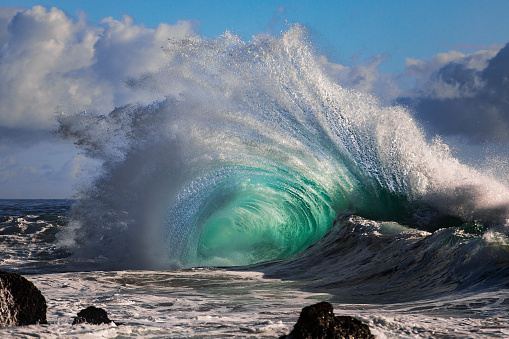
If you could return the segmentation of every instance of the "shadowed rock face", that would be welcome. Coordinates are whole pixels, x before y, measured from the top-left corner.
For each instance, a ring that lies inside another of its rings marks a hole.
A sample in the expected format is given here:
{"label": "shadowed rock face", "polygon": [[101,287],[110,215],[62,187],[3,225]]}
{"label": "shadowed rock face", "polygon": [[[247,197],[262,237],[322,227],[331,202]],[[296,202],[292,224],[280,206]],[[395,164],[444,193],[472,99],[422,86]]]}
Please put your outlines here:
{"label": "shadowed rock face", "polygon": [[97,308],[93,306],[92,306],[80,311],[75,318],[72,324],[74,325],[82,323],[86,323],[98,325],[101,324],[109,324],[113,321],[109,319],[105,310],[101,308]]}
{"label": "shadowed rock face", "polygon": [[18,274],[0,271],[0,327],[29,325],[34,324],[47,324],[46,315],[47,305],[44,297],[38,288],[31,282],[22,276]]}
{"label": "shadowed rock face", "polygon": [[371,333],[368,326],[355,318],[348,316],[335,316],[333,312],[333,306],[327,302],[323,302],[303,308],[298,320],[291,333],[287,336],[280,337],[280,339],[284,338],[291,339],[315,339],[313,338],[336,339],[346,338],[353,339],[372,339],[376,338]]}

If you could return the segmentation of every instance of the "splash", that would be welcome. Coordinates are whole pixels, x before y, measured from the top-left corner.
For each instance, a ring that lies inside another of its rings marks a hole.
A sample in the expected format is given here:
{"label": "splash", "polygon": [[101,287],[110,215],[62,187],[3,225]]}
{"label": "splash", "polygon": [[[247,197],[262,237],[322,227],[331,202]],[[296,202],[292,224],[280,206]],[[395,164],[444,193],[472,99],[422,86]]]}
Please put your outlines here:
{"label": "splash", "polygon": [[376,220],[393,220],[424,229],[436,229],[450,223],[480,219],[489,224],[504,225],[509,215],[509,188],[459,163],[440,140],[428,141],[407,110],[399,106],[384,106],[375,97],[345,88],[331,81],[323,71],[303,28],[295,25],[279,37],[254,37],[250,43],[228,33],[214,40],[197,37],[170,40],[165,49],[169,62],[165,68],[128,82],[133,91],[157,93],[166,99],[147,106],[133,104],[119,108],[106,115],[87,113],[66,113],[59,117],[61,135],[72,140],[89,157],[100,161],[102,167],[90,184],[79,190],[79,202],[74,208],[69,226],[61,237],[61,243],[72,248],[78,256],[102,256],[114,267],[143,268],[162,268],[219,265],[244,265],[288,256],[297,253],[322,238],[329,230],[336,215],[348,211]]}

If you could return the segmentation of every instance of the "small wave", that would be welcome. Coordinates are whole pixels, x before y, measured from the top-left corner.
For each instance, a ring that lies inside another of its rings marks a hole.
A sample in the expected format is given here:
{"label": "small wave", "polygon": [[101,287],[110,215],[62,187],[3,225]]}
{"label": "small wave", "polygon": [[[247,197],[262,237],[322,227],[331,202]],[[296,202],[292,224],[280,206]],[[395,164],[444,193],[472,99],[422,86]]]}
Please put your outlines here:
{"label": "small wave", "polygon": [[317,291],[326,291],[336,295],[339,302],[388,303],[434,298],[449,295],[454,292],[475,292],[492,288],[506,288],[509,271],[509,238],[502,234],[488,229],[477,223],[472,222],[454,227],[444,228],[431,233],[406,227],[393,222],[378,222],[353,215],[343,215],[336,220],[334,226],[326,236],[304,251],[292,257],[263,264],[253,268],[263,271],[269,277],[306,281],[310,289]]}
{"label": "small wave", "polygon": [[[66,215],[59,215],[46,214],[42,215],[8,216],[0,217],[0,243],[2,247],[2,256],[0,263],[2,269],[26,273],[37,273],[46,269],[49,271],[58,271],[63,269],[65,259],[70,255],[67,251],[57,248],[56,240],[57,234],[65,228],[67,220]],[[18,202],[18,207],[20,211],[26,211],[26,206]]]}

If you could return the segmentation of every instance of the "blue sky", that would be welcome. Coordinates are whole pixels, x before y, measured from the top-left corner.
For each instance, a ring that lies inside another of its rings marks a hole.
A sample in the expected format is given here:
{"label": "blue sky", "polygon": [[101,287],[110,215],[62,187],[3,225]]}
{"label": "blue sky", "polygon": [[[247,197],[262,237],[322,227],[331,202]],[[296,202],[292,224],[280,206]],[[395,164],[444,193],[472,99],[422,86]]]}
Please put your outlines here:
{"label": "blue sky", "polygon": [[[402,102],[414,109],[414,114],[432,134],[437,133],[455,146],[459,155],[473,162],[484,162],[487,153],[509,158],[509,89],[504,80],[509,77],[509,30],[509,1],[495,0],[361,1],[166,1],[162,0],[140,1],[0,0],[0,198],[64,198],[72,196],[85,159],[71,144],[52,135],[57,125],[54,113],[62,107],[76,111],[94,109],[105,113],[132,100],[154,100],[154,98],[135,97],[126,89],[125,79],[149,71],[155,71],[166,61],[160,47],[170,38],[197,34],[213,38],[228,30],[249,41],[256,34],[278,34],[290,23],[299,23],[307,28],[318,54],[324,56],[323,66],[338,83],[360,91],[372,93],[388,101]],[[134,21],[127,20],[123,15],[130,15]]]}
{"label": "blue sky", "polygon": [[270,1],[266,0],[246,1],[224,0],[220,1],[192,0],[183,1],[165,0],[138,1],[132,0],[113,1],[89,0],[85,1],[59,0],[36,1],[28,0],[0,0],[0,5],[27,7],[39,4],[48,7],[55,6],[65,11],[68,15],[75,16],[79,10],[85,12],[89,21],[97,23],[108,15],[118,20],[125,14],[132,16],[137,24],[143,24],[152,29],[162,22],[173,24],[179,20],[196,20],[200,22],[200,33],[208,37],[216,37],[227,29],[248,39],[253,35],[271,30],[278,32],[284,27],[285,21],[303,24],[313,32],[317,47],[332,60],[345,64],[359,62],[374,55],[387,53],[388,57],[381,66],[386,71],[399,72],[403,70],[406,57],[424,59],[452,49],[466,52],[480,49],[493,44],[506,44],[509,40],[509,21],[507,17],[509,2],[502,0],[439,0],[417,1],[388,0],[382,1],[369,0],[321,1],[300,0],[296,1]]}

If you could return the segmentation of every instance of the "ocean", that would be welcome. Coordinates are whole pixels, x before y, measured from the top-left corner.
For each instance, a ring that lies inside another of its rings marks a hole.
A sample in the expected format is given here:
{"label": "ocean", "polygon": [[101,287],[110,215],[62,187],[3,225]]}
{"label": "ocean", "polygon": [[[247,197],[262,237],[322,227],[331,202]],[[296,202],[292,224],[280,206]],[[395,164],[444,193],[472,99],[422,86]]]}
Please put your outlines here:
{"label": "ocean", "polygon": [[[321,301],[331,301],[338,315],[351,315],[368,324],[376,338],[502,338],[508,336],[509,218],[509,188],[504,180],[460,162],[440,137],[430,137],[405,106],[388,104],[377,98],[342,86],[329,79],[303,29],[297,25],[277,37],[260,36],[247,43],[229,32],[214,40],[198,37],[170,40],[165,48],[168,65],[158,72],[150,72],[126,82],[131,90],[161,96],[158,101],[121,106],[110,112],[61,112],[57,134],[73,143],[92,163],[82,173],[73,200],[1,200],[2,269],[23,274],[41,290],[48,302],[48,325],[0,329],[2,335],[53,337],[173,337],[178,338],[233,337],[273,338],[290,332],[303,307]],[[104,308],[112,319],[125,325],[70,325],[77,312],[91,305]]]}
{"label": "ocean", "polygon": [[[2,250],[1,269],[24,275],[41,290],[48,303],[48,324],[0,329],[0,336],[18,338],[34,337],[49,338],[61,337],[148,338],[276,338],[291,331],[303,307],[322,301],[330,301],[334,306],[336,315],[351,315],[366,323],[377,338],[505,338],[509,333],[508,317],[509,301],[507,286],[509,259],[506,243],[457,227],[431,233],[398,228],[393,224],[345,216],[344,223],[317,243],[292,258],[239,267],[199,267],[168,270],[101,270],[101,258],[85,260],[58,246],[57,236],[66,227],[73,200],[0,200],[0,235]],[[104,308],[112,319],[124,325],[71,325],[78,312],[91,305]]]}

